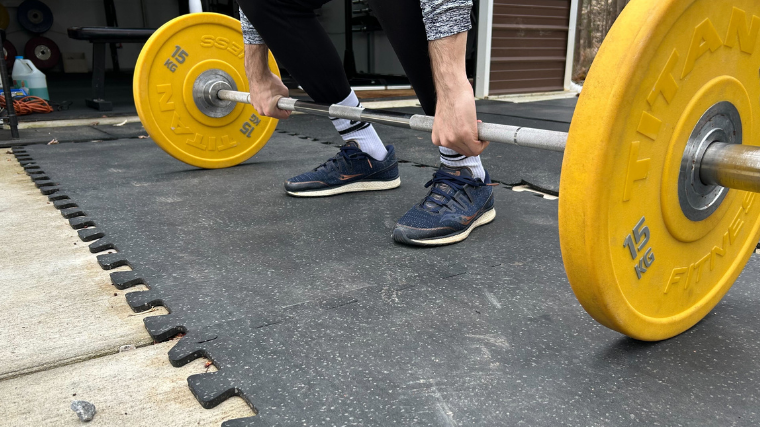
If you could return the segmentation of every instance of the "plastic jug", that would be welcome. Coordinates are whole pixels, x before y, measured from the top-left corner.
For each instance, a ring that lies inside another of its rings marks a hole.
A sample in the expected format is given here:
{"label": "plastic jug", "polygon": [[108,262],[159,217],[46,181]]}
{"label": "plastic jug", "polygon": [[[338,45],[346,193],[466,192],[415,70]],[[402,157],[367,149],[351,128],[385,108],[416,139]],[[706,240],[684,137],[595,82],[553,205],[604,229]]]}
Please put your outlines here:
{"label": "plastic jug", "polygon": [[49,101],[49,97],[45,74],[40,71],[36,67],[31,61],[20,56],[17,56],[13,67],[12,76],[14,88],[27,88],[31,96],[36,96]]}

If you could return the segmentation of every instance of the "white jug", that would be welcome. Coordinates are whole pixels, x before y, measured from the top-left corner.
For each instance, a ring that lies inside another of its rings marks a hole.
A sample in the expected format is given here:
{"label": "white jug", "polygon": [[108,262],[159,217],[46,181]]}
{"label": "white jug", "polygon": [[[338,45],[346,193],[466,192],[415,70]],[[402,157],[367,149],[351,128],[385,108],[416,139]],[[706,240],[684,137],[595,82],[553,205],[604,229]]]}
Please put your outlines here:
{"label": "white jug", "polygon": [[20,56],[17,56],[13,67],[12,76],[14,88],[27,88],[30,95],[39,97],[49,101],[49,97],[45,74],[40,71],[36,67],[31,61]]}

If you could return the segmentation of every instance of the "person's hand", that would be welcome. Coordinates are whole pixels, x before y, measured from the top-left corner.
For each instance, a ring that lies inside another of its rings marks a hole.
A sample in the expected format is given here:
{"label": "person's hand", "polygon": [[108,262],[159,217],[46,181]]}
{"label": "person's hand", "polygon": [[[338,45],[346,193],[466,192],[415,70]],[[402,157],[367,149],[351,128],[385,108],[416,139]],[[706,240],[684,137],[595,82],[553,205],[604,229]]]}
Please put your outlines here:
{"label": "person's hand", "polygon": [[286,119],[290,116],[291,111],[279,109],[276,102],[281,98],[290,96],[288,89],[277,75],[267,70],[267,73],[251,82],[250,97],[251,103],[259,115],[280,119]]}
{"label": "person's hand", "polygon": [[465,80],[457,85],[455,90],[444,93],[439,92],[433,129],[432,140],[435,145],[445,147],[453,150],[460,154],[470,157],[480,155],[490,142],[478,140],[477,121],[475,102],[469,81]]}

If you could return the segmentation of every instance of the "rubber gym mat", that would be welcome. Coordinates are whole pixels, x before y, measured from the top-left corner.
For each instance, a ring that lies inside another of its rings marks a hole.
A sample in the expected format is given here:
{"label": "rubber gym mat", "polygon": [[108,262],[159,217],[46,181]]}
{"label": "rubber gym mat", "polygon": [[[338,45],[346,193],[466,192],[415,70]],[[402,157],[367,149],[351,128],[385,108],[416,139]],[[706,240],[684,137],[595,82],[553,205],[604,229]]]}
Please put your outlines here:
{"label": "rubber gym mat", "polygon": [[518,103],[490,100],[477,101],[477,109],[478,113],[484,113],[495,114],[520,118],[535,119],[554,122],[567,123],[571,122],[577,100],[577,98],[570,98],[568,99]]}
{"label": "rubber gym mat", "polygon": [[85,142],[94,140],[115,139],[101,130],[91,126],[80,126],[76,127],[45,128],[37,129],[19,129],[20,138],[15,140],[11,138],[10,133],[6,134],[4,132],[0,138],[0,148],[6,148],[14,146],[33,144],[48,143],[54,139],[65,142]]}
{"label": "rubber gym mat", "polygon": [[[481,425],[485,426],[514,425],[546,426],[571,425],[757,425],[757,391],[757,292],[752,292],[749,301],[742,301],[745,292],[736,292],[694,330],[665,343],[651,344],[623,338],[595,324],[580,309],[562,282],[558,265],[539,266],[541,259],[522,260],[515,254],[504,256],[505,263],[426,285],[376,289],[372,295],[356,295],[356,302],[321,312],[313,312],[260,329],[254,322],[218,325],[215,330],[187,336],[169,355],[176,361],[193,353],[210,355],[221,371],[189,378],[190,389],[208,407],[233,394],[243,395],[259,412],[256,418],[227,425]],[[751,273],[758,273],[757,259]]]}
{"label": "rubber gym mat", "polygon": [[142,127],[141,123],[127,123],[121,126],[113,125],[98,125],[95,119],[91,125],[85,126],[35,128],[20,129],[20,138],[15,140],[10,137],[10,134],[3,134],[0,138],[0,148],[5,148],[15,146],[48,143],[54,139],[59,142],[83,142],[112,140],[130,138],[136,138],[142,136],[147,137],[147,131]]}
{"label": "rubber gym mat", "polygon": [[596,324],[581,310],[566,281],[558,246],[556,202],[497,186],[497,219],[458,245],[434,249],[409,248],[392,243],[389,234],[395,220],[424,194],[422,186],[434,169],[402,163],[402,188],[392,191],[317,199],[296,199],[283,195],[282,180],[334,154],[336,147],[277,133],[260,154],[239,167],[213,171],[195,169],[171,159],[147,140],[32,146],[18,152],[24,166],[49,178],[34,181],[67,197],[52,201],[77,225],[95,223],[80,233],[100,253],[102,266],[129,262],[136,271],[114,278],[122,288],[146,281],[151,291],[130,294],[130,304],[140,310],[164,303],[172,314],[146,319],[146,327],[159,341],[186,332],[168,356],[175,366],[201,356],[210,357],[221,371],[188,378],[190,388],[204,406],[210,407],[233,395],[241,395],[259,414],[253,418],[229,421],[224,425],[526,425],[756,424],[759,385],[757,311],[760,295],[756,284],[760,263],[754,257],[734,288],[712,314],[691,331],[658,345],[633,341]]}
{"label": "rubber gym mat", "polygon": [[[285,196],[282,186],[284,179],[312,168],[337,152],[336,147],[277,134],[261,153],[241,166],[217,171],[200,170],[171,159],[149,141],[135,140],[33,147],[27,148],[51,180],[59,182],[78,206],[65,214],[93,217],[99,229],[106,231],[106,240],[119,254],[102,254],[102,262],[110,266],[129,261],[153,290],[131,296],[130,304],[144,310],[162,302],[179,316],[156,318],[147,328],[159,340],[177,333],[177,325],[190,328],[273,307],[285,307],[320,298],[329,298],[378,282],[377,271],[383,271],[383,281],[399,282],[435,280],[490,262],[493,245],[486,231],[472,233],[467,245],[479,248],[463,257],[455,245],[427,252],[392,244],[390,232],[397,219],[428,192],[423,187],[435,170],[402,164],[402,187],[398,190],[319,199],[302,199]],[[221,292],[213,283],[236,292]],[[526,199],[544,201],[528,194]],[[384,272],[391,262],[392,271]]]}

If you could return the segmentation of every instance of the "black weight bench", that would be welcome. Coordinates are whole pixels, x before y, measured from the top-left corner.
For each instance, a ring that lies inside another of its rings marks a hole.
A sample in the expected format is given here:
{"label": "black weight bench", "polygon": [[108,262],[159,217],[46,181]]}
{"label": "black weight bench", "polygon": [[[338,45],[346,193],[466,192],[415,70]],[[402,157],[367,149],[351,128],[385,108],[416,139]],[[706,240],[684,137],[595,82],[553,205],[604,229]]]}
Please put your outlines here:
{"label": "black weight bench", "polygon": [[128,28],[102,27],[72,27],[67,29],[69,38],[80,40],[86,40],[93,44],[93,77],[92,81],[93,99],[86,99],[87,106],[102,111],[108,111],[112,110],[112,103],[105,100],[105,78],[106,56],[106,45],[116,43],[142,43],[146,42],[156,29]]}

